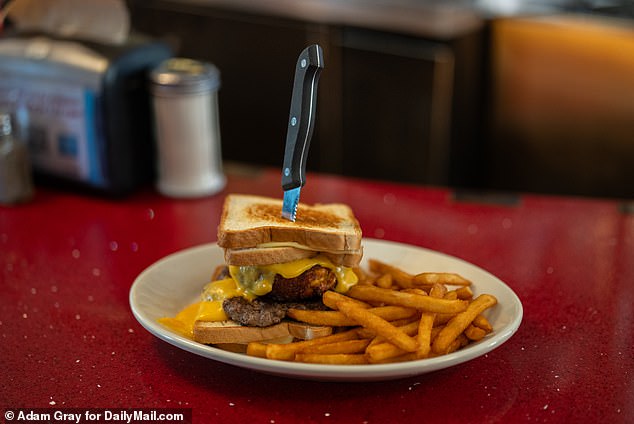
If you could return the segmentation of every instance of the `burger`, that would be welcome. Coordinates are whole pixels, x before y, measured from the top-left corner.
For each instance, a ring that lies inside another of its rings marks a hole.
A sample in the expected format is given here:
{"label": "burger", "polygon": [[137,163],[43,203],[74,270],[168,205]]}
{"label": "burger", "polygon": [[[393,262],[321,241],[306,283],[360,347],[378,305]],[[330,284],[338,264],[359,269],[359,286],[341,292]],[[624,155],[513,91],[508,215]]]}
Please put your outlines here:
{"label": "burger", "polygon": [[328,289],[344,293],[359,280],[354,271],[362,259],[361,228],[349,206],[342,204],[299,204],[295,222],[281,218],[282,200],[252,195],[230,194],[225,199],[217,233],[217,245],[223,249],[225,263],[216,267],[209,283],[203,287],[200,302],[186,308],[174,318],[162,318],[163,324],[185,332],[196,341],[207,344],[245,344],[250,342],[296,338],[305,339],[329,334],[330,328],[319,328],[291,320],[286,315],[287,309],[326,309],[320,299]]}

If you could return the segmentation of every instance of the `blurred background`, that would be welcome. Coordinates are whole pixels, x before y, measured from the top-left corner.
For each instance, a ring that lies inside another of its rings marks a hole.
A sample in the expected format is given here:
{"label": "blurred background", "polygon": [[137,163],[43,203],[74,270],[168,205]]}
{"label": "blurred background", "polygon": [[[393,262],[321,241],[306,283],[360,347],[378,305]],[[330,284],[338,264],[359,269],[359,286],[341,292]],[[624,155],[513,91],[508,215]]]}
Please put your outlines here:
{"label": "blurred background", "polygon": [[[319,43],[324,50],[325,69],[320,79],[317,120],[309,158],[309,170],[358,177],[493,191],[516,191],[587,196],[634,198],[634,2],[628,0],[481,0],[466,1],[392,0],[128,0],[125,4],[130,34],[142,34],[146,41],[163,43],[168,50],[148,50],[141,54],[148,69],[167,56],[175,55],[213,63],[221,72],[218,106],[223,161],[281,167],[295,61],[300,51],[308,44]],[[32,34],[34,29],[20,24],[21,16],[8,14],[0,40]],[[151,127],[151,118],[140,114],[130,126]],[[123,105],[111,108],[106,121],[114,114],[133,114]],[[130,143],[149,135],[142,131]]]}

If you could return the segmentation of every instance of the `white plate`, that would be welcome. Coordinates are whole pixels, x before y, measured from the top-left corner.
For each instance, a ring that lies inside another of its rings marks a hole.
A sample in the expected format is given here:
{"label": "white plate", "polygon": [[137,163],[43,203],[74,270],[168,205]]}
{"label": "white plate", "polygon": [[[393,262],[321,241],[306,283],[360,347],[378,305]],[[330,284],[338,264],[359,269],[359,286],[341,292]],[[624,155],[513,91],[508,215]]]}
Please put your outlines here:
{"label": "white plate", "polygon": [[197,300],[203,286],[207,282],[214,267],[224,262],[222,250],[215,244],[207,244],[191,248],[169,255],[150,266],[137,277],[131,288],[129,298],[132,311],[140,324],[157,337],[184,350],[221,362],[270,374],[314,380],[335,381],[365,381],[394,379],[417,375],[456,365],[476,358],[498,347],[512,336],[519,326],[523,315],[522,304],[514,292],[499,279],[481,268],[454,257],[414,246],[364,238],[364,262],[369,258],[375,258],[398,266],[413,273],[425,271],[454,272],[474,281],[474,293],[488,293],[497,297],[498,303],[487,315],[494,328],[494,332],[480,341],[453,353],[439,357],[401,363],[362,365],[325,365],[297,363],[271,360],[234,353],[198,343],[181,336],[158,323],[157,318],[176,315],[182,308]]}

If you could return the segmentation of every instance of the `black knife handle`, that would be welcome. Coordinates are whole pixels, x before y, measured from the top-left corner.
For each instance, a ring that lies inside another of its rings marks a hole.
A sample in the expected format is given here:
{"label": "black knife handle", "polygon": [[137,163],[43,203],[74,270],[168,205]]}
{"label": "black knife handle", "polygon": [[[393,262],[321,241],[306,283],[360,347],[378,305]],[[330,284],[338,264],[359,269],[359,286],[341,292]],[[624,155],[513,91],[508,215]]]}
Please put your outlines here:
{"label": "black knife handle", "polygon": [[286,190],[303,186],[305,182],[306,161],[314,127],[316,111],[318,80],[324,66],[322,49],[319,45],[315,44],[309,46],[301,52],[296,65],[285,149],[282,173],[282,188]]}

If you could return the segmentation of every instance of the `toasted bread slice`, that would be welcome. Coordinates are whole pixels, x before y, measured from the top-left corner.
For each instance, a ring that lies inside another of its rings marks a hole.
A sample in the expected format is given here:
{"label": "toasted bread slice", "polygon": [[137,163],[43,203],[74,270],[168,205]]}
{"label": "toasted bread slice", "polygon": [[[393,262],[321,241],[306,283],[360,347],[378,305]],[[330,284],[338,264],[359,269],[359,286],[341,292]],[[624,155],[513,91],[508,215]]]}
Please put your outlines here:
{"label": "toasted bread slice", "polygon": [[266,327],[247,327],[230,320],[218,322],[196,321],[194,324],[193,335],[193,339],[197,342],[205,344],[244,344],[255,341],[290,341],[294,338],[305,340],[329,335],[333,332],[331,327],[317,326],[297,322],[283,321],[281,323]]}
{"label": "toasted bread slice", "polygon": [[[289,262],[300,259],[310,258],[318,254],[318,252],[294,247],[272,247],[269,248],[225,249],[225,261],[227,265],[245,266],[250,265],[266,265]],[[334,264],[349,267],[354,267],[358,265],[362,258],[362,248],[356,251],[346,252],[319,252],[330,260]]]}
{"label": "toasted bread slice", "polygon": [[277,242],[295,242],[307,248],[319,251],[345,252],[360,250],[362,234],[359,224],[350,208],[343,204],[320,204],[310,205],[299,203],[296,222],[292,222],[281,217],[282,200],[259,196],[231,194],[226,197],[217,235],[218,245],[226,249],[234,249],[255,248],[264,243]]}

